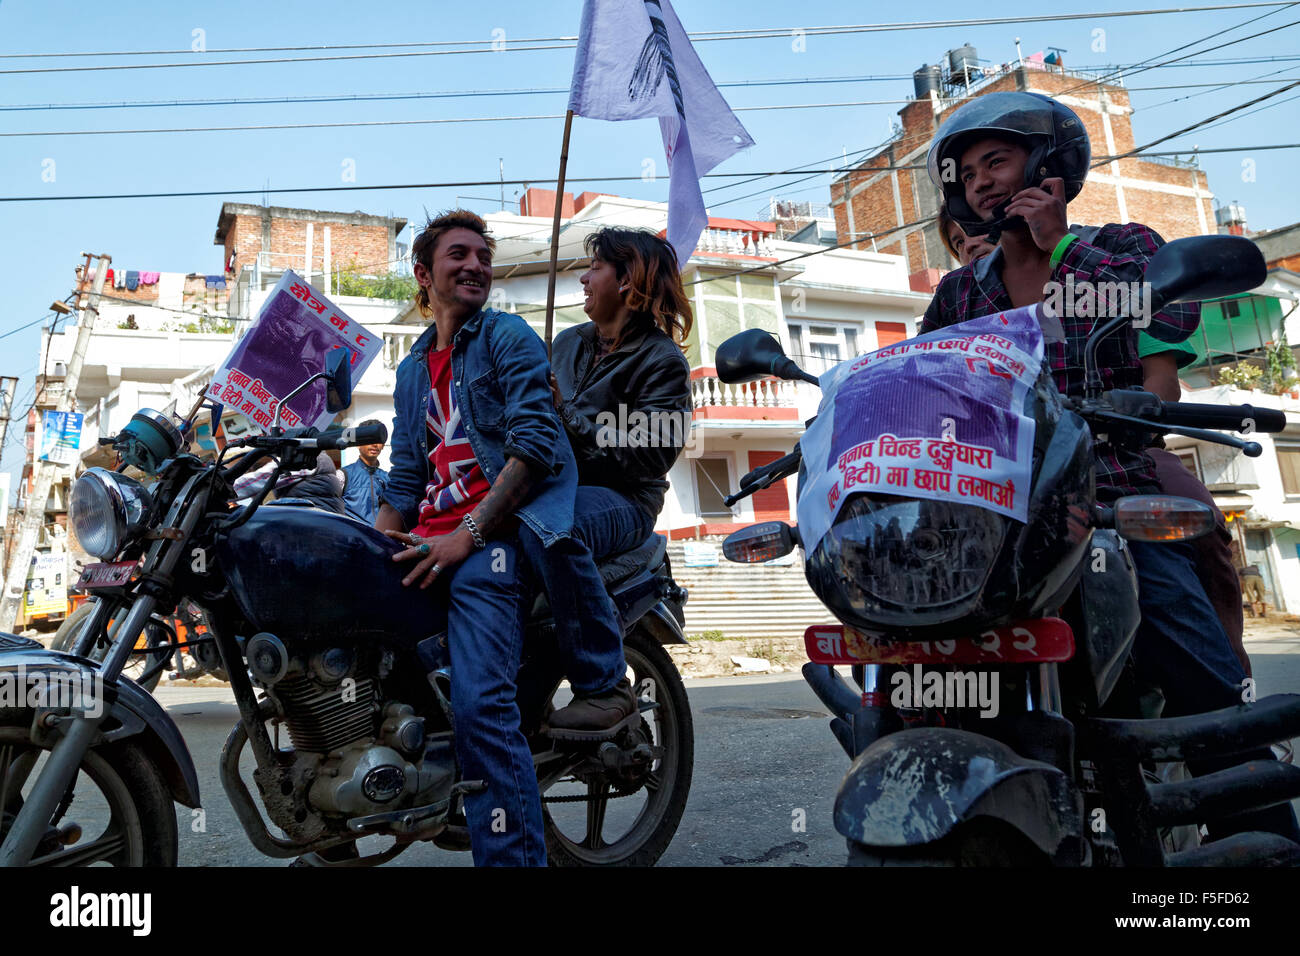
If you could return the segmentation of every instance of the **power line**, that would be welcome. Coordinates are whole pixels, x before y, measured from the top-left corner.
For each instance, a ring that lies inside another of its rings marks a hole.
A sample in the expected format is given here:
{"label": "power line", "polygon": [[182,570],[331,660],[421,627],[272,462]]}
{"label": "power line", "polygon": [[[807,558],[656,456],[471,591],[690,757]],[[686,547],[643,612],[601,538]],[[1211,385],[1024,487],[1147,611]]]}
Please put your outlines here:
{"label": "power line", "polygon": [[[1192,7],[1160,8],[1132,11],[1105,11],[1049,15],[959,19],[802,27],[759,28],[689,32],[688,37],[695,42],[723,40],[786,37],[799,32],[805,35],[827,35],[995,25],[1205,12],[1285,5],[1279,2],[1252,2]],[[509,50],[512,44],[564,43],[573,46],[579,38],[574,34],[552,37],[533,37],[510,41],[505,38],[475,39],[452,41],[423,41],[285,46],[215,48],[201,51],[179,49],[132,51],[85,51],[0,54],[0,59],[29,59],[114,56],[189,55],[197,52],[218,54],[363,49],[407,49],[417,47],[468,47],[490,46],[495,53],[500,45]]]}
{"label": "power line", "polygon": [[[352,94],[309,94],[260,97],[54,103],[0,104],[0,112],[68,111],[85,110],[303,104],[361,103],[437,99],[568,94],[568,87],[482,90],[391,92]],[[871,75],[783,78],[722,82],[715,84],[720,88],[730,88],[894,82],[912,79],[910,74]],[[1265,62],[1298,61],[1300,56],[1181,62],[1167,66],[1234,66]],[[1145,86],[1124,86],[1127,92],[1137,92],[1224,86],[1217,82]],[[911,99],[878,100],[879,104],[902,105],[915,101]],[[1090,68],[1113,72],[1131,69],[1130,65]],[[1230,85],[1259,84],[1268,80],[1234,80]]]}
{"label": "power line", "polygon": [[[365,185],[325,186],[178,191],[149,193],[95,194],[64,196],[20,196],[0,197],[0,202],[34,202],[173,198],[195,198],[211,196],[341,192],[391,190],[456,188],[508,185],[537,185],[555,183],[555,179],[546,175],[527,179],[459,181]],[[723,173],[710,173],[701,178],[755,178],[813,173],[826,174],[840,174],[858,171],[868,173],[884,171],[925,169],[925,163],[875,166],[864,170],[854,167],[829,167],[815,170],[797,169],[765,172]],[[1195,150],[1201,154],[1300,148],[1300,143],[1241,146]],[[640,175],[590,176],[566,176],[566,183],[587,183],[643,181]],[[1189,154],[1189,150],[1164,152],[1143,152],[1139,155],[1165,156]],[[1127,153],[1096,158],[1102,163],[1138,154],[1138,150]]]}
{"label": "power line", "polygon": [[[339,122],[167,128],[2,132],[0,137],[160,134],[181,133],[282,130],[371,127],[396,127],[472,123],[530,121],[564,119],[565,113],[504,116],[440,118],[413,120],[346,121]],[[787,109],[815,109],[885,105],[906,101],[877,100],[738,107],[733,107],[733,111],[767,111]]]}

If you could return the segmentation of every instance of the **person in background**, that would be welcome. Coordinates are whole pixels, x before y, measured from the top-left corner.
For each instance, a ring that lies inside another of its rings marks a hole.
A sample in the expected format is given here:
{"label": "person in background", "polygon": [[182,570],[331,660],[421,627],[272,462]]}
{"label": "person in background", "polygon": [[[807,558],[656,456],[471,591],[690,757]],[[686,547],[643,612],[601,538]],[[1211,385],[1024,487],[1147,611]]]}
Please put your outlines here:
{"label": "person in background", "polygon": [[[385,447],[383,442],[357,447],[359,459],[341,470],[344,480],[343,498],[347,513],[369,525],[373,525],[378,514],[380,498],[388,478],[388,472],[379,467],[379,457]],[[380,424],[377,420],[371,419],[359,424],[365,426]]]}

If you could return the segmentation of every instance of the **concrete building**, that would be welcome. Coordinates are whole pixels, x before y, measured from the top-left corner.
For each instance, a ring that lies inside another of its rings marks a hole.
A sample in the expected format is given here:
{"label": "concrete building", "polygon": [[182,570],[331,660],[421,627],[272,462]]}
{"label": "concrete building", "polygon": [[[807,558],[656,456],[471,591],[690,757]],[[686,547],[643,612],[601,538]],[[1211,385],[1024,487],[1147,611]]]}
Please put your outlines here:
{"label": "concrete building", "polygon": [[[874,154],[831,183],[831,204],[840,241],[861,239],[856,247],[904,256],[917,289],[932,290],[941,274],[955,265],[940,240],[935,222],[940,194],[930,181],[924,165],[936,129],[969,97],[1000,91],[1033,91],[1053,96],[1078,113],[1088,130],[1094,158],[1124,154],[1136,147],[1129,94],[1117,80],[1098,82],[1097,77],[1047,66],[1037,59],[980,70],[934,72],[939,67],[924,67],[916,73],[916,98],[901,109],[895,137]],[[1070,221],[1091,224],[1138,221],[1149,225],[1167,240],[1215,232],[1214,202],[1205,175],[1194,163],[1160,157],[1127,157],[1093,169],[1080,195],[1069,204]]]}

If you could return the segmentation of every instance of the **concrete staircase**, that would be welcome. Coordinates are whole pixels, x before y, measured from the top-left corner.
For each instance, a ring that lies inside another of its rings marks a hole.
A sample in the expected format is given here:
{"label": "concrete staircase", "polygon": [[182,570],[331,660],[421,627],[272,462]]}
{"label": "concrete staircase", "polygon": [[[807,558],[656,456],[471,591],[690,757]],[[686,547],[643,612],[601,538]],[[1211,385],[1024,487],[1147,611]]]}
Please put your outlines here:
{"label": "concrete staircase", "polygon": [[801,637],[808,625],[836,622],[809,588],[804,577],[802,557],[796,550],[794,563],[788,566],[732,564],[721,557],[721,544],[718,540],[719,564],[714,567],[685,567],[683,542],[670,542],[668,550],[675,581],[690,592],[685,612],[687,636],[694,636],[706,631],[721,631],[726,639]]}

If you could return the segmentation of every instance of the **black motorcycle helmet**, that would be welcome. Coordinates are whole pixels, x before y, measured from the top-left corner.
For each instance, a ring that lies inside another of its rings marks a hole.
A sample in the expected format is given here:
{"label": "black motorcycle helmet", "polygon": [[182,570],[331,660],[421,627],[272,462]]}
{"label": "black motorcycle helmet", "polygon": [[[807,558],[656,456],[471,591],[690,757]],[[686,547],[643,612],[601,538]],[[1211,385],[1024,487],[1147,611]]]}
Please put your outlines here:
{"label": "black motorcycle helmet", "polygon": [[952,160],[948,168],[956,171],[963,151],[974,141],[990,136],[1008,136],[1022,142],[1030,153],[1025,168],[1025,188],[1036,187],[1046,178],[1059,177],[1064,180],[1066,203],[1079,194],[1086,179],[1091,159],[1090,141],[1084,124],[1071,109],[1048,96],[1035,92],[991,92],[960,107],[937,131],[927,158],[927,169],[931,180],[942,193],[946,210],[970,237],[989,235],[995,241],[1008,222],[1000,205],[987,223],[966,202],[964,185],[955,174],[946,183],[942,174],[946,161]]}

